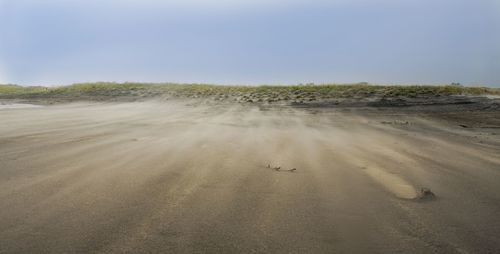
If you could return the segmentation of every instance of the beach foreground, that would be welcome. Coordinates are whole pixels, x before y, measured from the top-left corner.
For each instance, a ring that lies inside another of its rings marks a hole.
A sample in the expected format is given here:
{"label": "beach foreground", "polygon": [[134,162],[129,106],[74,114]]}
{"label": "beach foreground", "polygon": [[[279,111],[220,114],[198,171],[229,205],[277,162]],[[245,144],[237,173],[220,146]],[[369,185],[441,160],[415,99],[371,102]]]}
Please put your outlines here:
{"label": "beach foreground", "polygon": [[82,102],[35,107],[3,108],[0,114],[0,253],[374,253],[494,253],[500,249],[500,110],[434,110],[433,106],[424,111],[401,108],[354,108],[267,106],[236,104],[198,104],[192,100],[100,103]]}

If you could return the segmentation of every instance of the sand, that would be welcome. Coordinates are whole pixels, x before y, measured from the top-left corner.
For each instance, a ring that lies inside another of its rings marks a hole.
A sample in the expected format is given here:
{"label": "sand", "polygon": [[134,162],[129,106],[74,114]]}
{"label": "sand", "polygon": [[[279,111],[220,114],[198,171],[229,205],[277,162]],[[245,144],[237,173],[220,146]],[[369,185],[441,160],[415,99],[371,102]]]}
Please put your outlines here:
{"label": "sand", "polygon": [[[445,115],[400,110],[270,107],[225,104],[205,105],[187,101],[151,102],[129,103],[75,103],[38,107],[13,107],[0,109],[0,253],[371,253],[494,253],[500,250],[500,130],[494,126],[499,112],[449,112]],[[432,199],[418,198],[422,187],[429,188],[436,196]],[[478,126],[477,117],[491,122]]]}

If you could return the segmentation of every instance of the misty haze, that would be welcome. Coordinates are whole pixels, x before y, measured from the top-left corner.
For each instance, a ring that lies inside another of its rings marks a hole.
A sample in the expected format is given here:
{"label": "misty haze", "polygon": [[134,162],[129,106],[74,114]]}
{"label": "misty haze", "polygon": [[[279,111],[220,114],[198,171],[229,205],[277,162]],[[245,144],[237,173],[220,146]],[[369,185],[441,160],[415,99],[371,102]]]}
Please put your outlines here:
{"label": "misty haze", "polygon": [[118,1],[0,0],[0,217],[0,253],[500,253],[500,4],[494,0],[467,1],[317,0],[226,1],[222,0]]}

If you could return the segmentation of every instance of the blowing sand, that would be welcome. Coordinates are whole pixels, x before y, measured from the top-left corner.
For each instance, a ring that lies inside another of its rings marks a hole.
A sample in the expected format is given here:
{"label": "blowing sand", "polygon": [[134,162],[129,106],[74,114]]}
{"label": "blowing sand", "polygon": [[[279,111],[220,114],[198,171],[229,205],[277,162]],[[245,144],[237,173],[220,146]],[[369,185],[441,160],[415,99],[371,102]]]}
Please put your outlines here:
{"label": "blowing sand", "polygon": [[[86,103],[0,110],[0,253],[333,253],[495,253],[500,249],[500,140],[497,129],[466,128],[434,116],[381,111],[322,109],[296,109],[289,107],[264,108],[238,105],[195,105],[184,102],[139,102],[110,104]],[[419,199],[421,187],[430,188],[437,196],[432,200]]]}

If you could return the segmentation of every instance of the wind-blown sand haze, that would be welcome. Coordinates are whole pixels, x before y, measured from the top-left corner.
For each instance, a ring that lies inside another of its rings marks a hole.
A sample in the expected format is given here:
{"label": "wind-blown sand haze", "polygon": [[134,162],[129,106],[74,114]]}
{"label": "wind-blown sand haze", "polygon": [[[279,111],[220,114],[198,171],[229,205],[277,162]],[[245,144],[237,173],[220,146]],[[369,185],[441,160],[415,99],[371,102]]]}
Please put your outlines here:
{"label": "wind-blown sand haze", "polygon": [[[500,143],[498,128],[463,128],[443,118],[419,113],[403,113],[391,111],[320,108],[266,107],[227,104],[203,105],[184,101],[152,102],[127,103],[74,103],[30,108],[0,109],[0,253],[263,253],[494,253],[500,249]],[[421,188],[429,188],[436,197],[422,196]]]}

